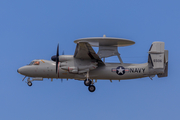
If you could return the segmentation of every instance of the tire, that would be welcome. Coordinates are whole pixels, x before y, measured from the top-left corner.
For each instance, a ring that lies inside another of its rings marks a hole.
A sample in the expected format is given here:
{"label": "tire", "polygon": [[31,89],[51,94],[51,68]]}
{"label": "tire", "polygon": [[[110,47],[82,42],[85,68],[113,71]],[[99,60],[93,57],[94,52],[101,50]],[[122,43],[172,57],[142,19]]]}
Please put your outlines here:
{"label": "tire", "polygon": [[86,86],[90,86],[91,84],[91,80],[90,79],[86,80],[88,79],[84,80],[84,85]]}
{"label": "tire", "polygon": [[28,84],[27,82],[28,86],[32,86],[32,82],[28,82]]}
{"label": "tire", "polygon": [[90,92],[94,92],[96,89],[94,85],[90,85],[88,88],[88,89]]}

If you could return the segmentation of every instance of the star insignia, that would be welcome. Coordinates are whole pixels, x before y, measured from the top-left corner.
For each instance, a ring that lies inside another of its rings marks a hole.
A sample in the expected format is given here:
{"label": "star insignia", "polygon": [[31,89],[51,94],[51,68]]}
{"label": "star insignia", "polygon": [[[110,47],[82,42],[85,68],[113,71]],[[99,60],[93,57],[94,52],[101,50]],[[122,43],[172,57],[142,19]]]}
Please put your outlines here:
{"label": "star insignia", "polygon": [[121,66],[120,66],[116,68],[116,73],[119,75],[123,75],[125,72],[125,68]]}

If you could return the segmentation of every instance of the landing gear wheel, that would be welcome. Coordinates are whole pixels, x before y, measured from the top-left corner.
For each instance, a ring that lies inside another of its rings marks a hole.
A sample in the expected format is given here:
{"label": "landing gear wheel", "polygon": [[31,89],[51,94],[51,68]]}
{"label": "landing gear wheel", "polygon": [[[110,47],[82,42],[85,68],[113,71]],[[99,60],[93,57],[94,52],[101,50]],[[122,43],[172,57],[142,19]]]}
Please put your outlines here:
{"label": "landing gear wheel", "polygon": [[90,85],[88,88],[88,89],[90,92],[94,92],[96,88],[95,87],[94,85]]}
{"label": "landing gear wheel", "polygon": [[27,82],[28,86],[32,86],[32,82],[28,81],[30,82]]}
{"label": "landing gear wheel", "polygon": [[86,80],[88,79],[84,80],[84,85],[86,86],[90,86],[91,84],[91,80],[90,79]]}

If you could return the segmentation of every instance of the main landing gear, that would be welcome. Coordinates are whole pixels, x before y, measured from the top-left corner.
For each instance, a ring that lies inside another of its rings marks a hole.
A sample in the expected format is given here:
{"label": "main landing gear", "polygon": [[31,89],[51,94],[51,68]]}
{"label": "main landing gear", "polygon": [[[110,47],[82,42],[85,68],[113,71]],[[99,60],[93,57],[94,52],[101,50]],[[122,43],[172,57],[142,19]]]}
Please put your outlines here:
{"label": "main landing gear", "polygon": [[88,86],[88,89],[90,92],[94,92],[96,88],[95,87],[93,84],[93,82],[89,79],[85,79],[84,81],[84,85],[87,86]]}
{"label": "main landing gear", "polygon": [[84,84],[85,86],[89,86],[88,89],[90,92],[94,92],[96,88],[95,87],[93,84],[94,84],[93,81],[92,82],[89,78],[89,70],[86,75],[87,79],[84,80]]}
{"label": "main landing gear", "polygon": [[88,89],[90,92],[94,92],[96,88],[95,87],[94,85],[90,85],[88,88]]}
{"label": "main landing gear", "polygon": [[85,79],[84,82],[85,87],[86,86],[90,86],[92,82],[90,79]]}

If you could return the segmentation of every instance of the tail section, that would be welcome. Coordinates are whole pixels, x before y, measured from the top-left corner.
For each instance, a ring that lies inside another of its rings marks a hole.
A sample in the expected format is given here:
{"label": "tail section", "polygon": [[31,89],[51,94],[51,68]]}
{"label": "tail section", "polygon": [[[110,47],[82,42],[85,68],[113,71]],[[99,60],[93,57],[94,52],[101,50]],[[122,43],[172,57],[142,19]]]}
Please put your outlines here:
{"label": "tail section", "polygon": [[164,42],[153,42],[148,53],[149,53],[148,62],[150,66],[149,67],[153,69],[151,70],[159,76],[157,77],[167,77],[168,73],[168,50],[164,50]]}
{"label": "tail section", "polygon": [[168,50],[164,50],[164,67],[165,65],[164,73],[160,73],[156,75],[159,77],[167,77],[168,75]]}

